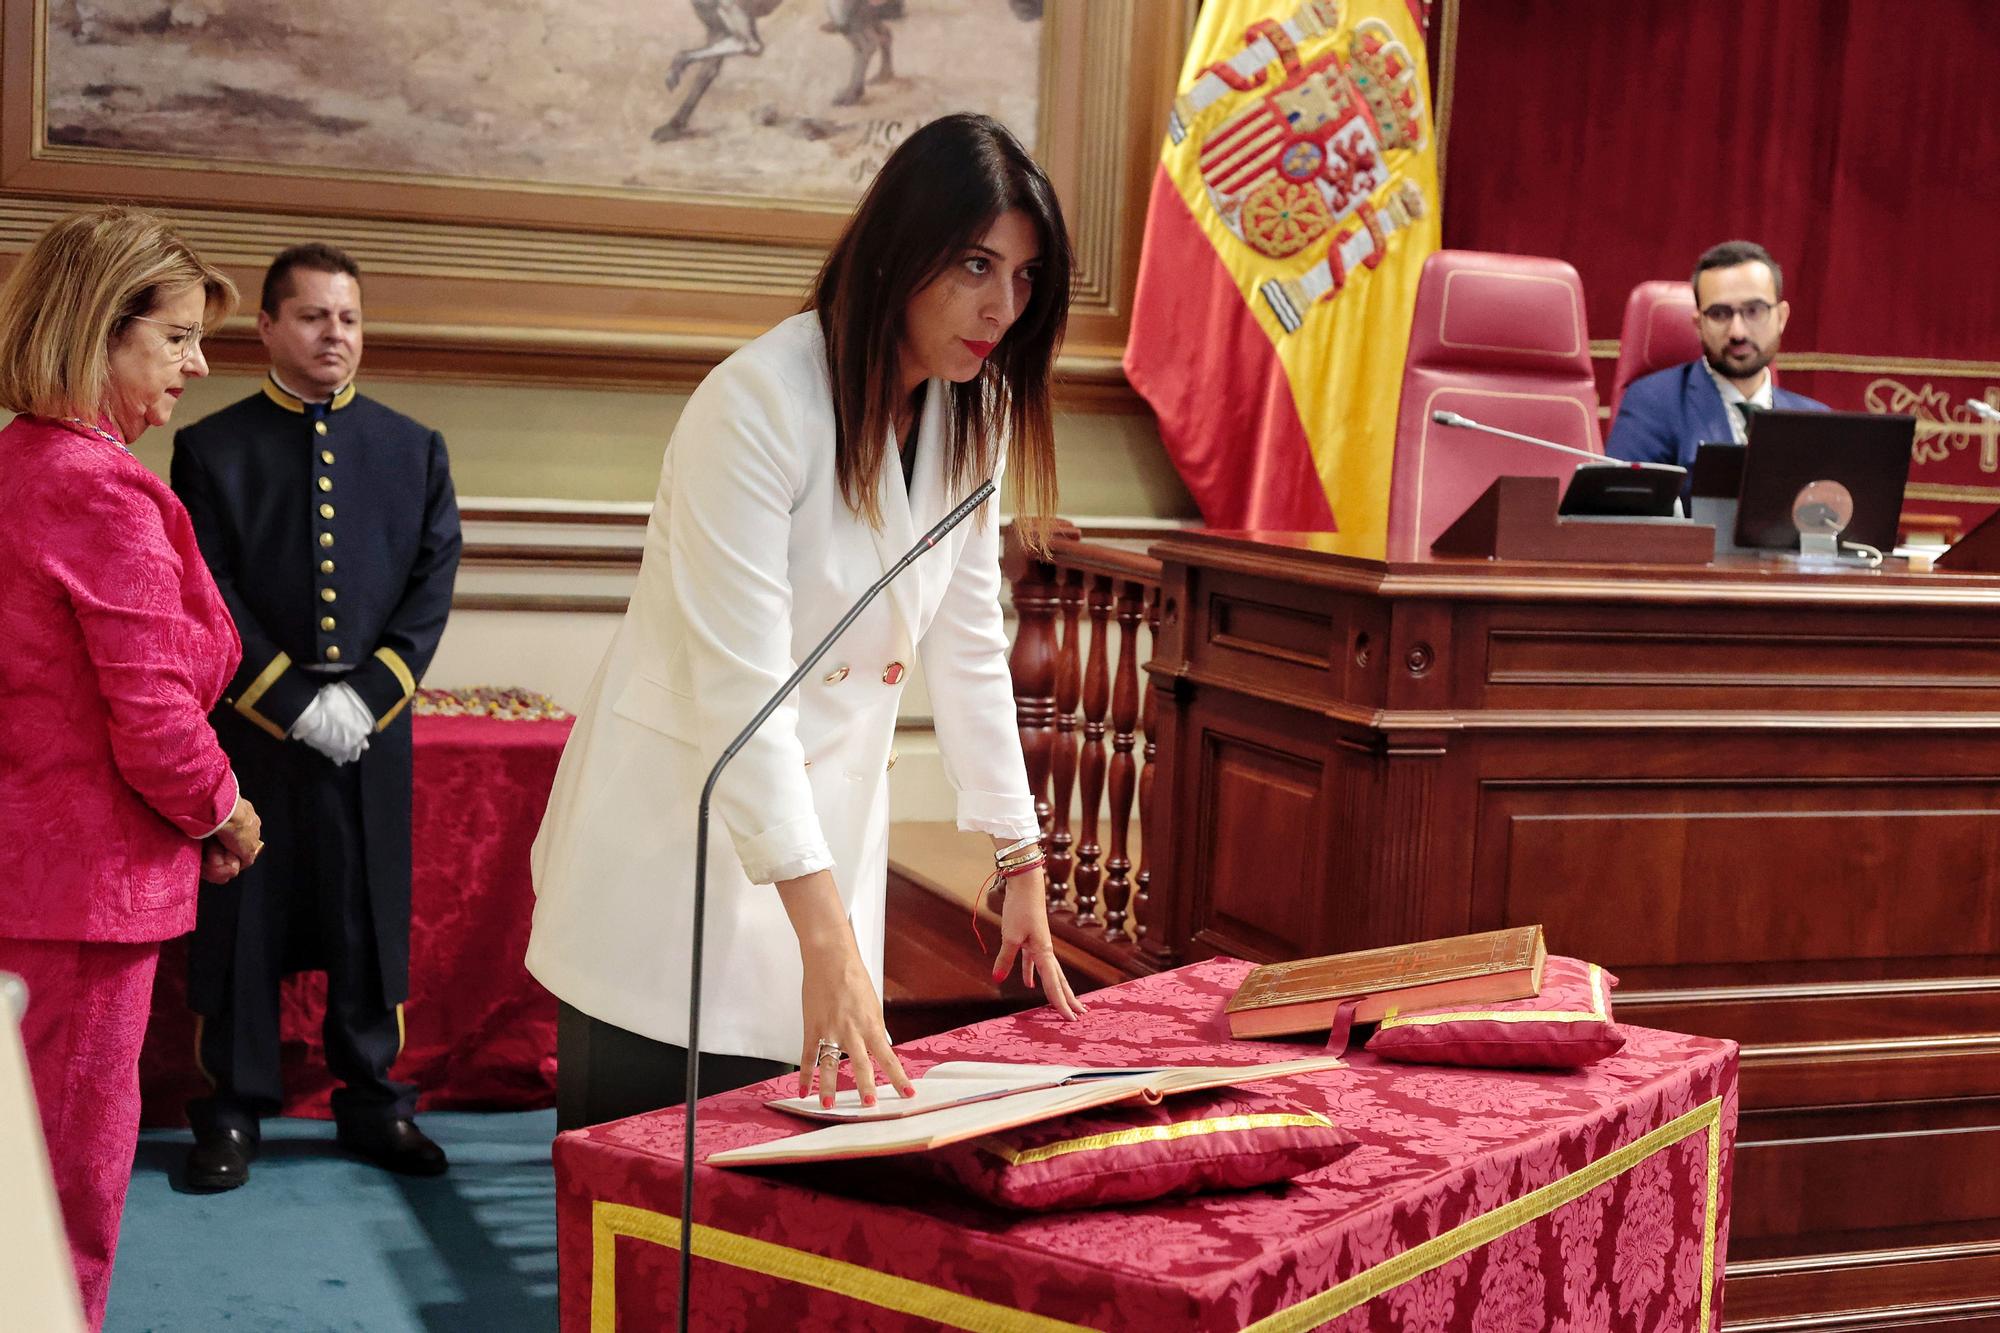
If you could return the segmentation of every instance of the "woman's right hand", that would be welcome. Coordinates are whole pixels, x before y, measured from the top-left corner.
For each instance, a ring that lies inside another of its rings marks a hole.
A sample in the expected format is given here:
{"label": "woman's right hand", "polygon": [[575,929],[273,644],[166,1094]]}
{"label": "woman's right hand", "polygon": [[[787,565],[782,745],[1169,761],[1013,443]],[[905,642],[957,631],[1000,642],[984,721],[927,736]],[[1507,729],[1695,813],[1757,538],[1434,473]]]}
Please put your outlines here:
{"label": "woman's right hand", "polygon": [[840,1069],[837,1062],[815,1063],[822,1040],[835,1041],[852,1064],[855,1082],[864,1105],[875,1105],[878,1070],[906,1098],[915,1092],[894,1051],[883,1020],[881,1006],[860,954],[830,872],[821,871],[776,885],[799,940],[803,968],[802,1005],[804,1025],[797,1096],[809,1096],[816,1081],[822,1106],[832,1107]]}
{"label": "woman's right hand", "polygon": [[239,870],[254,863],[262,849],[261,821],[250,801],[239,796],[230,816],[212,836],[222,850],[237,861]]}

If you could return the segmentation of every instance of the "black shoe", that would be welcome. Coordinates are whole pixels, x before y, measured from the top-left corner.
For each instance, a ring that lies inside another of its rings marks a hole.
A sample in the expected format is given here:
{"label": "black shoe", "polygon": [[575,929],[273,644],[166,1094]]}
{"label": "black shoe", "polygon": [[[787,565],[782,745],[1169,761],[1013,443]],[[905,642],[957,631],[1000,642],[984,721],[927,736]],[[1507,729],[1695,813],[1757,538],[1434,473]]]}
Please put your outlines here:
{"label": "black shoe", "polygon": [[248,1182],[250,1164],[258,1154],[258,1141],[237,1129],[221,1129],[198,1137],[186,1159],[186,1187],[192,1191],[208,1193],[232,1190]]}
{"label": "black shoe", "polygon": [[448,1166],[447,1154],[408,1118],[398,1118],[384,1122],[340,1124],[337,1130],[338,1143],[347,1151],[391,1172],[413,1176],[436,1176],[444,1173]]}

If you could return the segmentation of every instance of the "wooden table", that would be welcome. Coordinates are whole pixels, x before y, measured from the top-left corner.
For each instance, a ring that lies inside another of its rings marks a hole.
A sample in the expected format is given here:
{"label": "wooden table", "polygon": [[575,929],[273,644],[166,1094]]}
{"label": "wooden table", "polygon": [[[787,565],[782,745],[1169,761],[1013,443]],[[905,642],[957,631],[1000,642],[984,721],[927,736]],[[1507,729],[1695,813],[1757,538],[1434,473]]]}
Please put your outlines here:
{"label": "wooden table", "polygon": [[1621,976],[1620,1017],[1742,1042],[1744,1107],[1730,1294],[1736,1317],[1954,1299],[2000,1310],[2000,835],[2000,576],[1854,569],[1829,573],[1748,557],[1706,566],[1574,565],[1443,559],[1391,565],[1336,557],[1313,535],[1208,533],[1160,541],[1162,619],[1150,671],[1158,717],[1144,947],[1160,967],[1219,953],[1273,960],[1540,921],[1554,951],[1602,962]]}

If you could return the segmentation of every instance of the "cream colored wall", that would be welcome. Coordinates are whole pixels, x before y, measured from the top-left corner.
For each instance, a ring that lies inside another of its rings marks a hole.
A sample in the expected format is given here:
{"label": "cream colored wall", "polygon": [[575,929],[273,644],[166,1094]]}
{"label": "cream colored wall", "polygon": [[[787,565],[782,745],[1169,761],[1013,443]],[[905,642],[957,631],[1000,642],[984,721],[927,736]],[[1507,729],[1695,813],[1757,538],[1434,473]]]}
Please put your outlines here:
{"label": "cream colored wall", "polygon": [[[687,397],[682,393],[583,388],[488,386],[368,377],[364,362],[363,392],[443,432],[451,452],[455,485],[461,496],[611,501],[651,499],[665,442]],[[1153,419],[1142,413],[1063,413],[1057,419],[1059,479],[1063,511],[1072,516],[1193,517],[1193,503],[1162,452]],[[219,373],[190,386],[175,415],[185,425],[258,389],[258,376]],[[172,427],[143,436],[134,453],[165,475]]]}

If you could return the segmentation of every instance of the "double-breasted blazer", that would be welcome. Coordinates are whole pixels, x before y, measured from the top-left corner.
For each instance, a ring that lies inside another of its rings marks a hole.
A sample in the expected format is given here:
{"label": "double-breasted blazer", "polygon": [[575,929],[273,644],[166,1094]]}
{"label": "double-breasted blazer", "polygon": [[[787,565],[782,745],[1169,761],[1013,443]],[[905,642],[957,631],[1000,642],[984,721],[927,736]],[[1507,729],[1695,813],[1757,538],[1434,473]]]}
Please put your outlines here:
{"label": "double-breasted blazer", "polygon": [[[925,393],[909,489],[893,459],[881,471],[879,530],[848,508],[835,478],[833,406],[818,316],[810,312],[788,320],[728,358],[693,393],[669,441],[634,595],[565,750],[532,858],[537,899],[527,965],[554,994],[591,1016],[666,1043],[686,1044],[692,894],[699,794],[715,758],[865,590],[963,497],[949,491],[942,458],[946,387],[934,382]],[[1037,831],[1016,724],[1002,616],[998,504],[990,500],[894,581],[726,767],[714,793],[708,863],[702,1049],[790,1062],[801,1054],[801,952],[773,883],[830,867],[879,995],[884,927],[890,759],[898,706],[914,653],[922,663],[960,828],[1016,838]]]}

